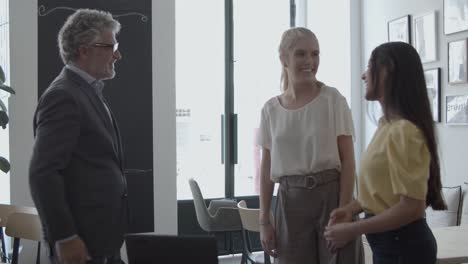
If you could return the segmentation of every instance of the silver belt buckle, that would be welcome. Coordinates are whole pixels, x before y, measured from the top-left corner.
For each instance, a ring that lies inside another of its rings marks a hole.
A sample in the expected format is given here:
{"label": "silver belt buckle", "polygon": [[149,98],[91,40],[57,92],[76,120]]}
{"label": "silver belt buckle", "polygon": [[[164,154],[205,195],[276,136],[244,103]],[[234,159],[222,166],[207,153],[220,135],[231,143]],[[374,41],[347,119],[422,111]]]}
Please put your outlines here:
{"label": "silver belt buckle", "polygon": [[[318,182],[316,178],[317,177],[311,176],[307,176],[306,179],[306,188],[310,189],[314,189],[317,186]],[[312,185],[311,183],[312,180]]]}

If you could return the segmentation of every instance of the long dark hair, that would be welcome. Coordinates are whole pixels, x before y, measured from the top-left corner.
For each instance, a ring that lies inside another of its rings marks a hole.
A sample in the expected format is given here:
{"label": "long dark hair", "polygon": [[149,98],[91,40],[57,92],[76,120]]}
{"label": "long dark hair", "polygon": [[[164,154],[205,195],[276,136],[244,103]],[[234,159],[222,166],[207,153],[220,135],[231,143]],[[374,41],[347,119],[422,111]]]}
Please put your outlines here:
{"label": "long dark hair", "polygon": [[[377,88],[380,83],[384,83],[384,87],[379,87],[378,92],[383,100],[383,111],[385,119],[390,119],[390,115],[395,114],[410,121],[419,128],[425,137],[427,146],[431,157],[428,184],[428,190],[426,198],[426,205],[431,207],[435,210],[445,210],[447,207],[443,199],[441,192],[442,187],[440,173],[440,166],[433,119],[430,107],[422,64],[419,56],[417,52],[411,45],[401,42],[390,42],[381,45],[374,49],[371,55],[370,64],[370,72],[372,80],[372,86]],[[379,80],[381,70],[386,71],[385,80]]]}

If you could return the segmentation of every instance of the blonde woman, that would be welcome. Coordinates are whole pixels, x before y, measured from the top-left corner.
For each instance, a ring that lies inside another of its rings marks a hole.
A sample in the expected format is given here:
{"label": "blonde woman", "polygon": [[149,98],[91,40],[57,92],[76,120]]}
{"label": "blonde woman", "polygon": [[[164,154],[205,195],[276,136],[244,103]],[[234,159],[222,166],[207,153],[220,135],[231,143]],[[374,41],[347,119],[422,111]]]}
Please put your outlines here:
{"label": "blonde woman", "polygon": [[[331,211],[336,208],[348,204],[352,199],[355,166],[354,162],[353,139],[354,131],[350,110],[344,97],[334,88],[328,86],[316,79],[316,75],[320,61],[319,43],[314,33],[305,28],[292,28],[283,33],[279,49],[280,60],[282,64],[282,94],[267,101],[262,109],[258,143],[262,149],[260,189],[260,208],[261,242],[265,251],[276,258],[275,263],[321,263],[357,263],[360,256],[356,253],[360,243],[351,243],[337,253],[330,251],[323,235]],[[280,184],[275,214],[275,223],[270,222],[269,215],[275,181]]]}

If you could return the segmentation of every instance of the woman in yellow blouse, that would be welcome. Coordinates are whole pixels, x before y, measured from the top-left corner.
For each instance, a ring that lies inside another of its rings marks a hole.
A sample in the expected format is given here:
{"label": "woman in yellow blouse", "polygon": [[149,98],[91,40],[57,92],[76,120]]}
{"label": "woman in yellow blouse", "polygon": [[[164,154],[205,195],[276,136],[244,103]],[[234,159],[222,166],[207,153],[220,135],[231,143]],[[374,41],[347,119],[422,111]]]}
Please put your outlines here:
{"label": "woman in yellow blouse", "polygon": [[[437,251],[436,241],[424,217],[426,207],[430,206],[436,210],[447,209],[441,194],[440,168],[433,121],[421,61],[416,51],[411,45],[401,42],[391,42],[380,45],[372,52],[367,71],[361,76],[367,85],[365,99],[371,101],[378,101],[382,107],[384,115],[379,122],[378,128],[361,161],[358,180],[359,192],[357,200],[333,211],[325,235],[332,249],[343,247],[353,238],[365,234],[373,252],[373,264],[401,263],[435,263]],[[352,217],[364,211],[366,216],[363,220],[351,222]]]}

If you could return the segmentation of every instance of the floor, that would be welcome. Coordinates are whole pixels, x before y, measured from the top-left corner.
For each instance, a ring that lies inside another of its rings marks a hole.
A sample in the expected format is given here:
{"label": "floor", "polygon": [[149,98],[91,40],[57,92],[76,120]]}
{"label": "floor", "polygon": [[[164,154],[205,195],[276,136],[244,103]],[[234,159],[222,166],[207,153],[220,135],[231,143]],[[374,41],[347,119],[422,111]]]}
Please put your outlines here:
{"label": "floor", "polygon": [[[241,262],[241,254],[232,254],[234,255],[229,255],[219,256],[219,264],[240,264]],[[121,253],[122,261],[123,259],[125,263],[128,263],[125,244],[122,248]],[[257,258],[261,264],[262,261],[260,260],[263,260],[263,252],[257,252],[255,253],[254,253],[256,260]]]}
{"label": "floor", "polygon": [[[219,259],[219,264],[240,264],[241,262],[241,254],[234,254],[236,255],[220,256]],[[255,259],[256,259],[260,260],[258,262],[262,263],[263,257],[263,252],[257,252],[259,253],[254,253],[255,257]],[[272,261],[271,263],[273,263],[273,258]]]}
{"label": "floor", "polygon": [[220,256],[219,259],[219,264],[237,264],[241,263],[241,255],[239,254],[234,254],[236,255]]}

